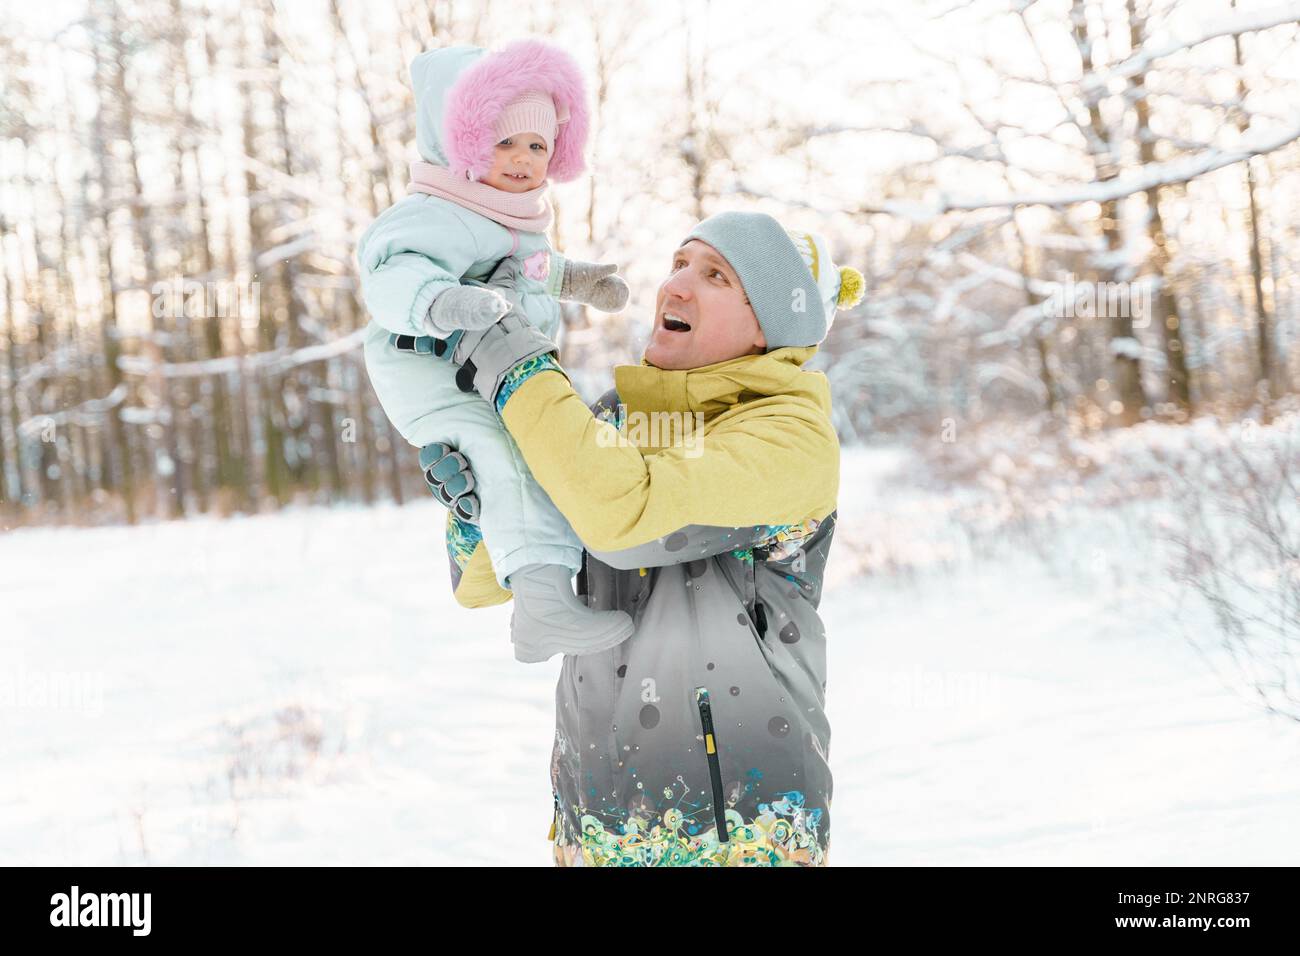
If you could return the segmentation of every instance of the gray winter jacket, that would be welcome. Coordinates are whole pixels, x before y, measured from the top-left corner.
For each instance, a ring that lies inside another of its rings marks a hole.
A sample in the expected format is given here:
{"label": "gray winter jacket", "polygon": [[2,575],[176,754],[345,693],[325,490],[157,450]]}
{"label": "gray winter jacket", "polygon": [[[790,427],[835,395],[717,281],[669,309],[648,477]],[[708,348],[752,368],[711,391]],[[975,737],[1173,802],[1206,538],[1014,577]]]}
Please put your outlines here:
{"label": "gray winter jacket", "polygon": [[[556,849],[577,844],[583,865],[820,865],[829,846],[832,777],[828,762],[830,730],[825,713],[826,635],[817,610],[837,514],[833,512],[800,526],[688,527],[646,544],[616,552],[588,551],[578,583],[593,608],[627,610],[637,623],[634,638],[602,654],[564,658],[556,695],[557,723],[551,770],[556,803]],[[598,418],[615,416],[619,398],[613,389],[592,407]]]}
{"label": "gray winter jacket", "polygon": [[[836,517],[839,459],[825,375],[800,367],[817,347],[784,348],[688,370],[670,371],[643,365],[616,367],[614,389],[589,408],[560,373],[542,372],[522,383],[501,414],[534,476],[587,546],[577,585],[592,607],[629,611],[637,628],[626,642],[600,654],[564,657],[556,694],[557,725],[551,763],[556,861],[584,865],[821,865],[828,852],[832,780],[827,758],[831,732],[825,715],[826,635],[817,611]],[[491,577],[481,543],[450,522],[448,543],[458,600],[471,607],[510,599]],[[635,429],[658,414],[697,416],[704,423],[697,447]]]}

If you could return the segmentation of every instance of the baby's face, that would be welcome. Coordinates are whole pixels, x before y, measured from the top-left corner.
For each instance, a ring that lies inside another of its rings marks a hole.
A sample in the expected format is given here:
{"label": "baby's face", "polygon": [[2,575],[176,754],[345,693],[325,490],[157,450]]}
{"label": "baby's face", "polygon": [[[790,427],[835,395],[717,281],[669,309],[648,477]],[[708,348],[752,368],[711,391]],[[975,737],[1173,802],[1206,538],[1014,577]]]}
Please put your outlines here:
{"label": "baby's face", "polygon": [[543,184],[550,158],[545,141],[539,134],[522,133],[503,140],[495,146],[493,166],[481,181],[500,190],[517,193],[537,188]]}

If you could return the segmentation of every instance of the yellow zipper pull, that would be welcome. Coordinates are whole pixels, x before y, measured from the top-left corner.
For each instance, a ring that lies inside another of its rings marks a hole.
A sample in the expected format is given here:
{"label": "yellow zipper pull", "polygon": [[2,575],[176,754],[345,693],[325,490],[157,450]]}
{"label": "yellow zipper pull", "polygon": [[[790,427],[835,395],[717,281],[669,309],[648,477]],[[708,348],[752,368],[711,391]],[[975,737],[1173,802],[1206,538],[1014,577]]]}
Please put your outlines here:
{"label": "yellow zipper pull", "polygon": [[639,576],[643,577],[646,576],[647,568],[641,567],[639,570]]}

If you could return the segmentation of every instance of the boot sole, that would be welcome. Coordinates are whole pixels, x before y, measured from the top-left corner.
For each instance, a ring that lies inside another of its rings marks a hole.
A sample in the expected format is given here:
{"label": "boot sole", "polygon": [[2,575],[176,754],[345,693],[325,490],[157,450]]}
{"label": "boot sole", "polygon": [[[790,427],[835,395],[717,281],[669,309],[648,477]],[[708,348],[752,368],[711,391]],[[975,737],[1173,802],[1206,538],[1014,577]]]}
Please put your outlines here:
{"label": "boot sole", "polygon": [[602,637],[595,641],[585,641],[568,647],[564,646],[563,641],[557,642],[559,646],[542,656],[540,651],[533,649],[531,643],[522,646],[529,649],[523,652],[525,656],[521,656],[521,644],[514,642],[516,660],[527,663],[537,663],[547,661],[557,653],[567,655],[582,656],[603,652],[617,646],[630,637],[635,632],[635,625],[630,616],[606,637]]}

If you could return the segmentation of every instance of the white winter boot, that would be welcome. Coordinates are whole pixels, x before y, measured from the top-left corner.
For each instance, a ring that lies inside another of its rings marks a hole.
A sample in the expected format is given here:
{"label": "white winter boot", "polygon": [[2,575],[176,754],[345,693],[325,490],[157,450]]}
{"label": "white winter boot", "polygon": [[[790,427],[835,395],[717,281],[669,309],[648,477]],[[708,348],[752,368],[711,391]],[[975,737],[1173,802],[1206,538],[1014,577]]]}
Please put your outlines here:
{"label": "white winter boot", "polygon": [[584,605],[572,589],[569,569],[559,565],[529,564],[509,575],[507,584],[513,594],[514,607],[511,620],[511,636],[517,660],[524,662],[543,662],[558,653],[581,655],[603,651],[616,646],[632,635],[634,626],[631,616],[622,610],[594,610]]}

